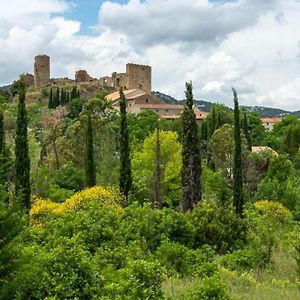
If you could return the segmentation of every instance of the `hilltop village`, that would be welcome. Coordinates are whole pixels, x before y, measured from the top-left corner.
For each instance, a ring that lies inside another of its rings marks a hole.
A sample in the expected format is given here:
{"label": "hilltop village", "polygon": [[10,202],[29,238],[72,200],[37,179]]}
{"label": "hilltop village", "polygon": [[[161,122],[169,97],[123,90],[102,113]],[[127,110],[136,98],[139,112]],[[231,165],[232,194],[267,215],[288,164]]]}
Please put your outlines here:
{"label": "hilltop village", "polygon": [[[97,86],[100,89],[110,90],[112,92],[105,97],[110,102],[115,109],[119,110],[119,91],[122,87],[126,98],[127,104],[127,111],[133,113],[138,113],[142,111],[149,110],[156,112],[162,119],[171,120],[178,119],[183,111],[184,105],[168,104],[164,103],[158,98],[152,95],[152,70],[150,66],[130,63],[126,63],[126,69],[125,73],[121,73],[113,72],[111,76],[106,76],[98,78],[91,77],[86,70],[79,70],[75,72],[75,80],[67,78],[51,78],[51,68],[50,57],[46,55],[39,55],[35,57],[34,68],[34,75],[25,73],[24,78],[27,86],[32,86],[36,89],[47,86],[57,86],[63,84],[76,84],[80,89],[80,86],[89,85]],[[207,117],[207,112],[201,112],[195,107],[194,109],[197,121],[200,122]]]}

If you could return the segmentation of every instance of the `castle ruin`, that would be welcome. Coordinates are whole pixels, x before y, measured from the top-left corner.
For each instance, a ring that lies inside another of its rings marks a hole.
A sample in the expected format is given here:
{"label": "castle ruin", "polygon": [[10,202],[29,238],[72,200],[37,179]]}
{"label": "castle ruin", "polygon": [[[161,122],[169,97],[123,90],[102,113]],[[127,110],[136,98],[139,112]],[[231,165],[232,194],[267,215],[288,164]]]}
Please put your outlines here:
{"label": "castle ruin", "polygon": [[41,86],[49,84],[50,80],[50,57],[46,55],[39,55],[35,57],[34,70],[34,84],[35,88],[41,87]]}
{"label": "castle ruin", "polygon": [[151,67],[146,65],[142,65],[130,63],[126,64],[126,73],[120,73],[114,72],[111,77],[102,77],[99,79],[100,85],[110,87],[117,89],[123,88],[125,90],[136,89],[140,89],[144,91],[149,94],[151,94],[152,88],[152,79],[151,81],[152,74]]}

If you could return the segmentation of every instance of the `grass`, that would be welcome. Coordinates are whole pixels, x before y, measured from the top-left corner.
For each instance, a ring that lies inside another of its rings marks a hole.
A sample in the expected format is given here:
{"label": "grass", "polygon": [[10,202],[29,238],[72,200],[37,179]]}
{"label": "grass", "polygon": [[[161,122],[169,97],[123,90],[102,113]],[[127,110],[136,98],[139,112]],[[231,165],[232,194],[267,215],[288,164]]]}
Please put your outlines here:
{"label": "grass", "polygon": [[[220,270],[221,276],[228,285],[232,299],[237,300],[295,300],[300,299],[300,282],[297,273],[297,265],[295,260],[293,251],[287,245],[283,245],[275,250],[272,256],[272,262],[266,269],[259,272],[255,270],[243,273],[222,268],[221,266]],[[200,279],[189,278],[179,279],[174,279],[170,278],[164,282],[163,289],[166,299],[179,300],[188,299],[184,297],[188,291],[193,289],[200,283]]]}

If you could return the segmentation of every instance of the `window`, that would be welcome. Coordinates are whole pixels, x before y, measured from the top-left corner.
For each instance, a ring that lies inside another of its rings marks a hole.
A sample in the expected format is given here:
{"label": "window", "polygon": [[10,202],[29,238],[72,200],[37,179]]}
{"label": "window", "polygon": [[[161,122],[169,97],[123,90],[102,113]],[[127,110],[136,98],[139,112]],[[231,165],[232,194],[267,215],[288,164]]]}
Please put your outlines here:
{"label": "window", "polygon": [[146,103],[148,103],[148,99],[146,97]]}

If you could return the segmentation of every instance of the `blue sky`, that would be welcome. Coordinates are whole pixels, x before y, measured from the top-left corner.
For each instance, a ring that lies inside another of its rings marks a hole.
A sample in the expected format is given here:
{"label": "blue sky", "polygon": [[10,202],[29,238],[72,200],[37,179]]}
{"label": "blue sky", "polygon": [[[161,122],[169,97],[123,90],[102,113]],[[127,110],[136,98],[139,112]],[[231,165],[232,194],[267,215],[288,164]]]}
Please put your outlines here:
{"label": "blue sky", "polygon": [[233,1],[185,0],[122,0],[114,1],[92,0],[0,0],[4,3],[0,9],[0,85],[9,84],[24,72],[32,73],[34,57],[39,54],[47,54],[51,56],[51,77],[73,77],[77,70],[84,69],[92,76],[98,78],[102,76],[110,75],[113,71],[124,72],[127,62],[152,65],[153,90],[160,91],[179,99],[184,98],[184,82],[192,80],[194,84],[194,94],[196,98],[224,103],[228,105],[232,104],[231,86],[238,90],[241,105],[261,105],[296,110],[300,110],[300,35],[299,0],[237,0]]}
{"label": "blue sky", "polygon": [[[92,27],[99,22],[98,21],[98,16],[99,10],[101,6],[105,0],[68,0],[67,2],[76,5],[65,13],[66,17],[74,19],[81,22],[81,33],[84,34],[95,34],[95,33]],[[126,3],[129,1],[127,0],[116,0],[114,1],[110,1],[113,2],[122,3]]]}

